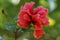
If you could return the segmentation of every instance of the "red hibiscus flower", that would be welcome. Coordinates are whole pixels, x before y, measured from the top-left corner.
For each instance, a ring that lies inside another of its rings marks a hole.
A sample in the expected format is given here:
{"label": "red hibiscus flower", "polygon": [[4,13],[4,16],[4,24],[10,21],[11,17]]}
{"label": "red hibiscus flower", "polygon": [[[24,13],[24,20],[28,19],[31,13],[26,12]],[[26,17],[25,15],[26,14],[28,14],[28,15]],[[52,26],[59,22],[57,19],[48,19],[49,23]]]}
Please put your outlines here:
{"label": "red hibiscus flower", "polygon": [[29,2],[31,3],[25,3],[25,5],[21,7],[20,11],[18,15],[18,19],[17,22],[18,26],[22,27],[23,28],[28,28],[30,23],[31,23],[31,21],[34,26],[34,34],[33,32],[34,37],[38,39],[42,37],[45,33],[43,29],[42,30],[42,25],[48,25],[49,23],[48,18],[46,17],[48,13],[48,10],[45,8],[41,6],[37,6],[39,7],[33,9],[33,5],[36,3],[32,2]]}

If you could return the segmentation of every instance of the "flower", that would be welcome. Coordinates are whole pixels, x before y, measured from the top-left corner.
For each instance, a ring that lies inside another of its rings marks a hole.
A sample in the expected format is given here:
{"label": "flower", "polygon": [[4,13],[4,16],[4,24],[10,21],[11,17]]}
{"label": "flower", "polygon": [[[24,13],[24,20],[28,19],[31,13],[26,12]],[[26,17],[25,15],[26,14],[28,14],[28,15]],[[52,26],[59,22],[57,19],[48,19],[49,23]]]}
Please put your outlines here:
{"label": "flower", "polygon": [[39,7],[33,9],[33,7],[35,3],[33,2],[29,2],[31,3],[25,3],[25,5],[21,7],[20,11],[18,15],[18,19],[17,22],[18,26],[22,27],[23,28],[28,28],[31,22],[32,22],[32,23],[34,26],[34,34],[33,32],[34,37],[38,39],[42,37],[45,33],[42,27],[42,25],[46,25],[46,27],[49,23],[47,16],[48,14],[48,9],[45,8],[41,6],[37,6]]}

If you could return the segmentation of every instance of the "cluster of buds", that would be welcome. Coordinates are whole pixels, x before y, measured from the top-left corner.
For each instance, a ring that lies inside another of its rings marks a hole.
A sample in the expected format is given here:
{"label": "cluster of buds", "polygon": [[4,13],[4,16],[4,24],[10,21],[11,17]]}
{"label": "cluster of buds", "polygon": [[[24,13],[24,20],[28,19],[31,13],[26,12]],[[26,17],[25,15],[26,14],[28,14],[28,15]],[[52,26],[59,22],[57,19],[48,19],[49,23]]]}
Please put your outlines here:
{"label": "cluster of buds", "polygon": [[41,6],[36,6],[38,7],[33,9],[33,5],[36,3],[32,2],[29,2],[31,3],[26,2],[28,3],[25,3],[25,5],[21,7],[20,11],[18,15],[18,19],[17,22],[18,26],[22,27],[23,28],[28,28],[31,23],[34,25],[34,29],[33,36],[38,39],[42,37],[45,33],[42,27],[42,25],[46,25],[46,27],[49,23],[47,16],[48,14],[48,10],[45,8]]}

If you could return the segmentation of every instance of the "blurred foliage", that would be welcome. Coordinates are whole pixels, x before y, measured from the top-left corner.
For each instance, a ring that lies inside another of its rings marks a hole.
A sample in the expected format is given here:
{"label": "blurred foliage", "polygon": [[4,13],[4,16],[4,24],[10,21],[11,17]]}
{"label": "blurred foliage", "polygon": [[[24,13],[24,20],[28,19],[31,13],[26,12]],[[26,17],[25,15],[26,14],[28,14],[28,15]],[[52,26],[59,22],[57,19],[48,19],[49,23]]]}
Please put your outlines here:
{"label": "blurred foliage", "polygon": [[24,5],[25,2],[29,2],[34,1],[36,3],[34,7],[41,6],[43,6],[49,9],[49,14],[48,15],[49,21],[50,23],[48,27],[43,26],[43,30],[44,29],[46,33],[40,40],[60,40],[60,0],[0,0],[0,40],[37,40],[32,36],[33,34],[33,27],[26,29],[21,29],[21,28],[17,26],[16,22],[18,13],[20,9],[21,6]]}

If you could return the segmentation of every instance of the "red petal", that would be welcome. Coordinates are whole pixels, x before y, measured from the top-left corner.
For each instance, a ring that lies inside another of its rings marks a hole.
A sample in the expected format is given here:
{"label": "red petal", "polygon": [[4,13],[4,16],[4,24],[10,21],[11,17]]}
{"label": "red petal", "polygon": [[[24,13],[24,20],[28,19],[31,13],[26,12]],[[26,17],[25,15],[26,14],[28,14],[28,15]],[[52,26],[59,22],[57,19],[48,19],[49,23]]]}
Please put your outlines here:
{"label": "red petal", "polygon": [[43,30],[34,30],[34,34],[33,32],[34,37],[38,39],[42,37],[45,33]]}
{"label": "red petal", "polygon": [[34,9],[35,14],[37,14],[39,12],[40,15],[42,13],[43,15],[43,11],[46,15],[48,13],[48,9],[45,8],[41,6],[38,6],[38,7]]}
{"label": "red petal", "polygon": [[33,2],[27,3],[29,2],[25,3],[24,8],[29,9],[31,9],[35,3]]}
{"label": "red petal", "polygon": [[40,24],[38,25],[42,24],[40,17],[40,16],[41,15],[37,14],[32,16],[32,20],[36,23]]}
{"label": "red petal", "polygon": [[42,37],[45,33],[43,29],[42,30],[42,25],[40,25],[37,23],[35,23],[34,26],[34,34],[33,32],[34,37],[38,39]]}
{"label": "red petal", "polygon": [[34,23],[34,30],[38,30],[42,29],[42,25],[37,23]]}
{"label": "red petal", "polygon": [[29,24],[29,23],[23,20],[18,20],[17,23],[17,25],[22,27],[23,28],[27,28]]}
{"label": "red petal", "polygon": [[33,10],[35,11],[33,12],[37,13],[38,11],[42,11],[40,10],[44,8],[41,6],[39,6]]}
{"label": "red petal", "polygon": [[23,14],[23,19],[27,21],[31,21],[30,16],[26,14],[24,16]]}
{"label": "red petal", "polygon": [[29,13],[29,11],[27,10],[21,10],[18,15],[18,19],[22,18],[23,16],[24,15]]}
{"label": "red petal", "polygon": [[48,18],[41,18],[43,25],[47,25],[46,26],[50,23],[49,22]]}

